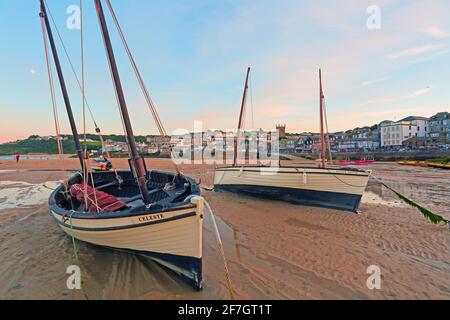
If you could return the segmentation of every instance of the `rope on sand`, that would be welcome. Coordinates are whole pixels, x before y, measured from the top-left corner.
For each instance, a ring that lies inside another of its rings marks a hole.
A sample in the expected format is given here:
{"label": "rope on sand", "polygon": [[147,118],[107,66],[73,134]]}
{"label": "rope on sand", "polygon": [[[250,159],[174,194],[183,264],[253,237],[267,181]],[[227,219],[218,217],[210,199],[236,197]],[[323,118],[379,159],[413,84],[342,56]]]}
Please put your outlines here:
{"label": "rope on sand", "polygon": [[385,183],[380,179],[372,175],[373,178],[378,182],[397,195],[402,201],[411,206],[419,210],[424,216],[427,219],[434,224],[439,224],[443,222],[447,224],[450,229],[450,221],[446,219],[440,215],[433,213],[433,212],[414,201],[405,196],[391,187]]}
{"label": "rope on sand", "polygon": [[207,201],[203,198],[206,207],[207,207],[212,219],[214,228],[220,252],[223,260],[228,289],[229,290],[230,298],[231,300],[235,300],[235,296],[232,284],[229,270],[225,254],[223,245],[218,227],[216,221],[215,216],[211,207]]}
{"label": "rope on sand", "polygon": [[[80,269],[81,269],[81,265],[78,254],[78,251],[75,238],[73,235],[73,231],[72,216],[77,212],[73,211],[72,211],[69,217],[69,221],[71,230],[72,230],[71,234],[73,250],[74,256],[77,264]],[[85,285],[82,274],[81,275],[81,288],[83,292],[84,296],[86,300],[89,300],[89,297],[85,289]]]}

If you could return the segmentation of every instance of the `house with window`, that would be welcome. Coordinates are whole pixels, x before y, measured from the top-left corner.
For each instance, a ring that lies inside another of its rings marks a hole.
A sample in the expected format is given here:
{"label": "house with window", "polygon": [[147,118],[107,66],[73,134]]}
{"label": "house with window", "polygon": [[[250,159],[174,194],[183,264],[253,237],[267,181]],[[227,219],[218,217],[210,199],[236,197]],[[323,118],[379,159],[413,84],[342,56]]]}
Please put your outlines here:
{"label": "house with window", "polygon": [[403,119],[400,121],[405,121],[410,122],[414,125],[415,125],[417,129],[416,134],[412,137],[418,137],[420,138],[427,137],[429,132],[429,118],[418,116],[410,116],[408,117]]}
{"label": "house with window", "polygon": [[412,121],[404,121],[402,120],[397,122],[389,121],[384,121],[380,124],[381,142],[381,148],[390,148],[401,147],[404,141],[414,137],[418,137],[418,125],[413,123]]}
{"label": "house with window", "polygon": [[450,140],[450,112],[440,112],[429,119],[429,136],[433,142],[438,143],[448,143]]}

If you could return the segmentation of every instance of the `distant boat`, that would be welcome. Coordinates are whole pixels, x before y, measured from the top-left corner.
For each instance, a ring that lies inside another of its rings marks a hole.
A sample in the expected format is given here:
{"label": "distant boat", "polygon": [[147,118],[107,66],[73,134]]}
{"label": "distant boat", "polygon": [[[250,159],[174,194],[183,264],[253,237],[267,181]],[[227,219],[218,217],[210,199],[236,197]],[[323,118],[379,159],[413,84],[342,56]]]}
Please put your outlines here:
{"label": "distant boat", "polygon": [[[179,173],[148,171],[143,158],[138,154],[135,140],[106,23],[101,1],[95,0],[99,20],[117,97],[131,155],[129,162],[131,170],[118,171],[92,172],[88,175],[82,174],[88,171],[81,146],[50,25],[44,0],[41,0],[41,15],[43,30],[48,36],[44,39],[46,48],[49,40],[65,103],[82,171],[73,175],[66,183],[59,186],[50,196],[49,203],[51,214],[62,229],[69,235],[77,239],[96,245],[133,253],[157,262],[181,276],[196,288],[202,288],[202,228],[204,213],[204,200],[198,196],[200,192],[199,186],[194,180]],[[47,53],[47,62],[50,69],[49,58]],[[89,177],[86,182],[84,176]]]}
{"label": "distant boat", "polygon": [[[322,87],[321,71],[319,71],[320,87],[320,111],[321,141],[322,151],[321,164],[320,168],[308,167],[287,167],[281,166],[275,169],[261,166],[239,166],[237,162],[237,153],[235,152],[234,164],[230,167],[220,167],[215,170],[214,189],[218,191],[223,190],[238,193],[291,202],[297,204],[311,206],[317,206],[356,212],[369,179],[371,172],[349,168],[326,168],[324,121],[324,97]],[[238,137],[243,125],[243,114],[245,107],[250,69],[248,68],[238,128]],[[237,146],[237,140],[234,145]]]}
{"label": "distant boat", "polygon": [[436,163],[427,163],[429,167],[437,168],[446,170],[450,170],[450,164]]}
{"label": "distant boat", "polygon": [[398,161],[397,163],[400,165],[414,166],[423,167],[429,167],[430,165],[429,163],[422,161]]}
{"label": "distant boat", "polygon": [[353,163],[356,165],[366,165],[375,163],[375,160],[370,160],[365,159],[361,160],[355,160]]}
{"label": "distant boat", "polygon": [[352,161],[348,160],[341,160],[338,162],[342,165],[348,165],[352,164]]}
{"label": "distant boat", "polygon": [[367,165],[375,163],[377,161],[373,160],[364,159],[362,160],[353,160],[355,161],[347,160],[341,160],[338,162],[342,165]]}

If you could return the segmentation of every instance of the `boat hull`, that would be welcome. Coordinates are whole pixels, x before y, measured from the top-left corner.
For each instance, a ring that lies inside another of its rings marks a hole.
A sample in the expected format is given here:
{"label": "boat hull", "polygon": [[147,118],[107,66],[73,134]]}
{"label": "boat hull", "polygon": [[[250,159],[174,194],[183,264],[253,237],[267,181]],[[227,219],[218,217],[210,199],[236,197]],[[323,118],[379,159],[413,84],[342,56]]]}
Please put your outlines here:
{"label": "boat hull", "polygon": [[52,210],[52,214],[64,232],[76,239],[95,245],[133,253],[153,260],[183,277],[196,288],[200,289],[202,285],[202,240],[203,204],[198,202],[194,208],[119,218],[99,219],[89,219],[71,218],[67,216],[63,216]]}
{"label": "boat hull", "polygon": [[[81,204],[76,199],[72,198],[70,203],[64,195],[64,184],[57,188],[51,195],[49,199],[49,206],[51,214],[64,232],[76,239],[95,245],[136,254],[153,260],[181,276],[188,282],[198,289],[202,288],[202,230],[204,215],[204,199],[200,197],[200,191],[195,181],[187,177],[183,183],[184,188],[177,188],[165,192],[164,187],[168,181],[174,181],[175,174],[153,171],[148,173],[149,182],[148,184],[153,201],[151,206],[145,206],[130,171],[123,170],[115,172],[96,172],[92,175],[98,190],[102,190],[117,197],[128,205],[119,211],[109,212],[87,212],[80,209]],[[68,186],[81,183],[82,177],[81,173],[76,173],[68,179]],[[116,173],[124,180],[119,188],[116,180]],[[79,209],[75,211],[68,209],[72,206]]]}
{"label": "boat hull", "polygon": [[266,168],[253,167],[249,168],[224,168],[216,170],[214,188],[219,191],[222,190],[239,193],[243,193],[260,197],[280,200],[302,205],[323,207],[355,212],[357,211],[363,194],[369,179],[370,172],[360,171],[351,171],[328,169],[302,168],[280,168],[274,171]]}

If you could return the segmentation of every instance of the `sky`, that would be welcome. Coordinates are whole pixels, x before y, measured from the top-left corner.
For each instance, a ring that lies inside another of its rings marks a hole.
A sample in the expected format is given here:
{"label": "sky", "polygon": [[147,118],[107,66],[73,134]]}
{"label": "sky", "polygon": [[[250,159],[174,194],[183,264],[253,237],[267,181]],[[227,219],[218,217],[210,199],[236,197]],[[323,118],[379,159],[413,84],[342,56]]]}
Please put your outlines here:
{"label": "sky", "polygon": [[[450,0],[324,0],[312,1],[290,0],[151,0],[111,0],[138,65],[168,133],[180,128],[193,130],[194,121],[203,121],[204,128],[232,129],[237,126],[247,66],[253,67],[247,112],[247,127],[271,129],[278,123],[286,124],[288,132],[319,131],[319,94],[318,71],[322,67],[329,131],[337,131],[378,123],[384,120],[397,120],[410,115],[430,116],[441,111],[450,111]],[[33,134],[54,135],[55,131],[39,13],[39,0],[16,1],[1,0],[0,101],[0,143],[25,138]],[[102,132],[121,134],[123,131],[93,1],[83,1],[83,18],[86,96]],[[156,134],[157,130],[108,12],[107,18],[135,134]],[[79,0],[47,0],[77,73],[81,75],[80,30],[67,28],[68,6],[79,5]],[[79,131],[83,132],[82,97],[61,46],[57,40],[60,57]],[[56,82],[58,109],[62,133],[70,132],[62,98]],[[373,13],[367,8],[374,5],[380,8],[379,29],[367,28],[367,22]],[[87,131],[94,132],[92,120],[86,122]]]}

